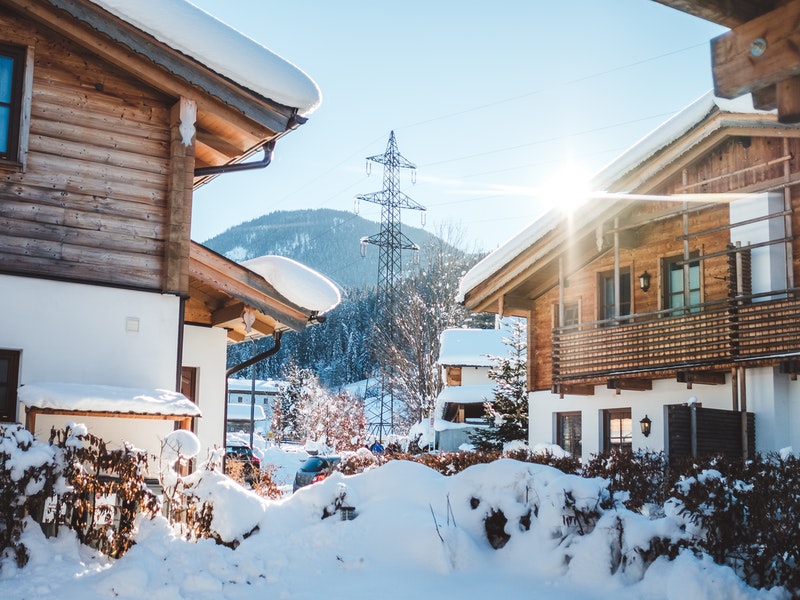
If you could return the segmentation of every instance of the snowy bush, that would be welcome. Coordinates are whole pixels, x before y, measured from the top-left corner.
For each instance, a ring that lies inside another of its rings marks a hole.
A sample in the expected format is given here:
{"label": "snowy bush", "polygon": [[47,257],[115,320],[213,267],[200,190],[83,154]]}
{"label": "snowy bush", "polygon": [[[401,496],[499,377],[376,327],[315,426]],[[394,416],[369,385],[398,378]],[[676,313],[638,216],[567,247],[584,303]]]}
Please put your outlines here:
{"label": "snowy bush", "polygon": [[18,566],[26,565],[28,558],[28,551],[19,540],[24,527],[24,520],[27,504],[43,506],[46,498],[53,495],[57,485],[62,485],[62,463],[56,459],[56,449],[49,445],[38,442],[31,433],[17,424],[0,425],[0,518],[0,551],[3,557],[12,554]]}
{"label": "snowy bush", "polygon": [[669,486],[667,475],[668,464],[664,452],[643,451],[614,451],[594,455],[582,468],[581,473],[586,477],[603,477],[609,481],[609,490],[618,494],[624,494],[623,502],[627,508],[638,512],[648,505],[662,506]]}

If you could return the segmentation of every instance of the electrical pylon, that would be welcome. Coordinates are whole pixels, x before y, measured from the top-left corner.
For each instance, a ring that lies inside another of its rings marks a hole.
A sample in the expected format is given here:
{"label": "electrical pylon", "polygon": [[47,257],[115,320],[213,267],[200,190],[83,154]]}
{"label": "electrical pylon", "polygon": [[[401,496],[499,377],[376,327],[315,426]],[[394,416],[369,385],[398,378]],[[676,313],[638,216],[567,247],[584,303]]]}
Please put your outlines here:
{"label": "electrical pylon", "polygon": [[[368,162],[383,163],[383,187],[381,191],[357,196],[357,199],[381,205],[381,229],[379,233],[368,237],[361,238],[362,253],[370,243],[380,248],[378,271],[377,300],[377,320],[387,343],[386,347],[393,347],[396,336],[396,279],[402,272],[402,251],[419,249],[401,230],[400,209],[426,210],[399,189],[399,169],[403,168],[415,170],[416,166],[400,155],[393,130],[384,153],[366,158]],[[384,434],[394,432],[394,396],[391,383],[393,371],[391,364],[384,364],[381,374],[380,388],[367,407],[370,430],[382,441]]]}

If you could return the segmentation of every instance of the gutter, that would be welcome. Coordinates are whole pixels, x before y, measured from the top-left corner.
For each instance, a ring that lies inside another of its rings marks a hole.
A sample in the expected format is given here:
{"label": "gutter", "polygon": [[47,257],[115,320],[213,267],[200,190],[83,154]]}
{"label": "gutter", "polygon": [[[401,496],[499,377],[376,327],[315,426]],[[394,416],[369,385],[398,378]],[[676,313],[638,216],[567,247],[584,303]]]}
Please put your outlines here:
{"label": "gutter", "polygon": [[229,173],[265,168],[271,163],[273,156],[276,141],[272,140],[261,146],[265,156],[260,160],[243,163],[236,163],[214,166],[202,167],[194,169],[194,177],[200,177],[217,175]]}

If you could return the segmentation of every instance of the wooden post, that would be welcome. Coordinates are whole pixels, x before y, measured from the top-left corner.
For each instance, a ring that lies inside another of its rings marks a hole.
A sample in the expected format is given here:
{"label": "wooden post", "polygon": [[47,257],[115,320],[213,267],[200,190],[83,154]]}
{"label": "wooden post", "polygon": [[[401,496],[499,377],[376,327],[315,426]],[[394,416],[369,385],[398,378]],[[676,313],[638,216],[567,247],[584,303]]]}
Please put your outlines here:
{"label": "wooden post", "polygon": [[740,371],[739,383],[740,387],[741,422],[742,450],[742,456],[743,462],[747,460],[749,453],[748,426],[747,419],[746,381],[746,371],[744,367],[739,367]]}
{"label": "wooden post", "polygon": [[[783,190],[784,202],[784,210],[787,214],[784,217],[784,235],[788,241],[784,244],[786,255],[786,269],[787,285],[788,289],[794,289],[793,252],[792,241],[793,237],[792,230],[792,214],[790,213],[792,206],[792,202],[791,187],[787,185]],[[788,161],[783,164],[784,172],[784,179],[788,182],[791,177],[791,166]],[[785,138],[783,139],[784,155],[789,155],[789,140]],[[794,294],[790,294],[789,297],[794,297]]]}
{"label": "wooden post", "polygon": [[778,116],[778,122],[786,124],[794,124],[800,122],[800,77],[796,76],[779,81],[776,85]]}
{"label": "wooden post", "polygon": [[168,219],[165,243],[164,291],[182,294],[188,294],[190,234],[194,168],[195,162],[195,126],[197,114],[197,107],[194,101],[183,97],[172,107],[171,116],[170,164],[170,174],[167,193],[167,209]]}

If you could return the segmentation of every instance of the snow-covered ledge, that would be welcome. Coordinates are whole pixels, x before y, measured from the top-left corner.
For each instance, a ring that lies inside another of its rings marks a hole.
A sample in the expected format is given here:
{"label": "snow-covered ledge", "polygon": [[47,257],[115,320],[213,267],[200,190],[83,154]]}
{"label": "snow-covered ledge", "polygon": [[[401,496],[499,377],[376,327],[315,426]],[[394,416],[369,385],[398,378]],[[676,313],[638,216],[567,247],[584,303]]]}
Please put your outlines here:
{"label": "snow-covered ledge", "polygon": [[26,428],[30,431],[34,431],[36,414],[51,414],[98,417],[139,418],[181,421],[183,429],[187,427],[192,417],[202,417],[199,407],[181,393],[162,389],[144,389],[116,386],[50,382],[36,382],[20,386],[18,390],[18,399],[26,407]]}

